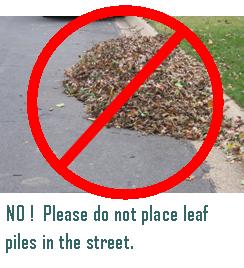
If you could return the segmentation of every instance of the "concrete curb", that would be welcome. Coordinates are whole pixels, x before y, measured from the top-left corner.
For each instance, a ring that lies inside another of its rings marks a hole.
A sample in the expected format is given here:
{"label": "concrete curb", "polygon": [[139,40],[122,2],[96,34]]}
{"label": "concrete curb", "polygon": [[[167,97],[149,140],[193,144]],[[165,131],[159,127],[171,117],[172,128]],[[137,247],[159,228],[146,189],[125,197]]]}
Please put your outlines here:
{"label": "concrete curb", "polygon": [[141,35],[148,36],[154,36],[158,34],[158,32],[146,22],[143,18],[137,17],[136,17],[129,16],[125,17],[126,22],[127,22],[131,29],[134,29],[134,31],[140,33]]}
{"label": "concrete curb", "polygon": [[135,34],[140,34],[146,36],[154,36],[158,34],[156,30],[149,25],[145,20],[139,17],[128,16],[126,17],[120,17],[116,18],[116,21],[115,21],[120,30],[122,34],[127,36],[131,36]]}

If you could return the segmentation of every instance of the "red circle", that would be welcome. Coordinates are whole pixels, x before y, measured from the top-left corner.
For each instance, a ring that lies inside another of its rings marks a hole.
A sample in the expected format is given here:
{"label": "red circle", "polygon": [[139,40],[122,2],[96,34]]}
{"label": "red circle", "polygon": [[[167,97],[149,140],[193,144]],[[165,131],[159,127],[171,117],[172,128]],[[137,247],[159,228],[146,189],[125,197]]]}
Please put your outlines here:
{"label": "red circle", "polygon": [[[210,53],[200,39],[186,26],[174,18],[161,12],[144,7],[128,6],[114,6],[95,10],[79,17],[70,22],[62,28],[50,39],[41,52],[36,61],[31,74],[28,87],[27,98],[27,110],[30,128],[33,136],[38,147],[45,158],[52,167],[57,172],[66,180],[77,187],[93,194],[109,198],[126,199],[132,199],[149,197],[170,189],[186,179],[201,165],[211,150],[217,138],[221,125],[223,114],[223,93],[221,79],[216,65]],[[92,183],[76,174],[67,167],[63,166],[60,161],[49,146],[46,140],[40,124],[38,113],[38,102],[37,104],[39,86],[42,74],[49,59],[57,48],[67,37],[80,28],[96,20],[102,19],[116,16],[138,16],[157,21],[183,34],[185,38],[192,46],[200,56],[208,72],[212,86],[213,96],[213,112],[209,130],[205,139],[201,147],[193,157],[189,163],[176,173],[165,180],[159,183],[149,186],[133,189],[116,189]]]}

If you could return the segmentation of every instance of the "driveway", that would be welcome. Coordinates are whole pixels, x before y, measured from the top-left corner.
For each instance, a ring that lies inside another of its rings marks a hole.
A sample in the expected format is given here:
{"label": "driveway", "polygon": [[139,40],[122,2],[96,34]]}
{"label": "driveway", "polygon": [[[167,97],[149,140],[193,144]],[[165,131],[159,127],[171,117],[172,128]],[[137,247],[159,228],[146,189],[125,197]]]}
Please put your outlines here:
{"label": "driveway", "polygon": [[[16,17],[0,17],[0,91],[1,95],[0,116],[0,159],[0,192],[80,192],[80,190],[68,183],[50,167],[37,148],[33,140],[29,127],[26,112],[26,94],[29,76],[36,58],[44,45],[57,30],[68,22],[70,18]],[[70,168],[78,174],[94,182],[107,186],[118,188],[130,188],[141,187],[161,181],[174,173],[182,167],[191,159],[195,152],[194,146],[190,142],[177,140],[168,137],[144,136],[132,131],[105,128],[98,135],[72,164]],[[116,23],[112,20],[102,20],[91,24],[79,30],[65,41],[56,51],[48,63],[41,81],[38,100],[40,120],[48,142],[58,156],[61,157],[91,123],[86,118],[82,103],[63,94],[62,84],[64,69],[70,66],[78,61],[78,56],[98,42],[120,36],[120,31]],[[193,181],[185,181],[170,192],[214,192],[214,187],[210,179],[203,175],[208,172],[209,167],[205,164],[196,171]],[[61,103],[65,104],[61,109],[55,106]]]}

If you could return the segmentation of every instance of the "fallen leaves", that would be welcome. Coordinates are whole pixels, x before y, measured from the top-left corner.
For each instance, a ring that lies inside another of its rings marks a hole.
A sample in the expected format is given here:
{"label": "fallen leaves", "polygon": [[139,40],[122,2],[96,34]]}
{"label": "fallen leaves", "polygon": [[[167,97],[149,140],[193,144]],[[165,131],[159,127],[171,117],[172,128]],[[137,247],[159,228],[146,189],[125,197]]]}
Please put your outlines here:
{"label": "fallen leaves", "polygon": [[189,181],[193,181],[195,179],[195,175],[192,175],[190,176],[185,180]]}
{"label": "fallen leaves", "polygon": [[64,103],[61,103],[54,105],[58,108],[63,108],[65,106]]}
{"label": "fallen leaves", "polygon": [[213,43],[213,42],[210,38],[208,41],[209,46],[210,45],[214,44]]}
{"label": "fallen leaves", "polygon": [[[198,61],[177,47],[171,54],[155,71],[111,120],[107,126],[110,127],[131,129],[146,134],[168,135],[177,138],[184,138],[193,140],[205,138],[211,119],[213,105],[211,87],[208,76],[203,65]],[[137,35],[132,37],[124,37],[99,43],[89,50],[81,57],[79,62],[64,72],[66,77],[64,82],[65,92],[68,96],[74,96],[85,104],[86,111],[90,120],[98,117],[117,95],[133,78],[142,68],[145,64],[157,51],[168,38],[161,35],[150,37]],[[234,155],[235,160],[241,160],[243,149],[243,133],[240,129],[243,122],[224,119],[223,125],[218,144],[229,155]]]}
{"label": "fallen leaves", "polygon": [[240,119],[242,118],[238,117],[235,119],[228,119],[225,117],[223,122],[222,124],[222,128],[218,138],[218,144],[223,150],[226,154],[227,156],[227,160],[232,161],[238,160],[239,161],[244,161],[244,130],[243,132],[244,122]]}

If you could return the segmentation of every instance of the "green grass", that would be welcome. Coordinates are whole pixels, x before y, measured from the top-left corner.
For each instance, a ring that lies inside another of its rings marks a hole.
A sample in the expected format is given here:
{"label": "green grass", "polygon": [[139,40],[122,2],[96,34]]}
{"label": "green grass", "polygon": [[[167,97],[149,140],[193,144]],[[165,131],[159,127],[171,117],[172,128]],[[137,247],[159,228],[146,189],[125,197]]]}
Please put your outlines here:
{"label": "green grass", "polygon": [[[244,107],[244,16],[242,17],[175,17],[186,25],[196,33],[204,43],[213,56],[219,68],[221,75],[224,89],[227,94],[237,102],[240,106]],[[159,23],[150,20],[150,22],[153,27],[160,32],[172,33],[171,29]],[[195,52],[186,41],[182,41],[181,47],[191,54],[196,56]]]}

